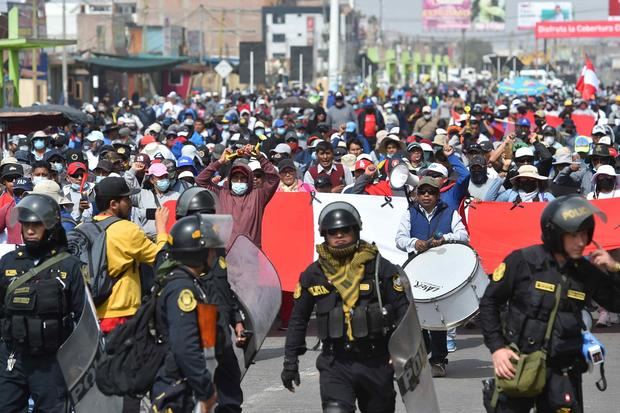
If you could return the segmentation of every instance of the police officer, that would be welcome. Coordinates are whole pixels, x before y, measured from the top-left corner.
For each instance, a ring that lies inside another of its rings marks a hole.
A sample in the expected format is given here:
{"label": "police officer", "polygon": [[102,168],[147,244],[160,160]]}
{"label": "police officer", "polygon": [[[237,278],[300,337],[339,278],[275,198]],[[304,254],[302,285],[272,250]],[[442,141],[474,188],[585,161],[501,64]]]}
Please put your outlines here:
{"label": "police officer", "polygon": [[394,371],[389,361],[388,340],[393,330],[407,310],[409,304],[395,266],[380,256],[376,246],[360,239],[362,224],[359,213],[351,204],[344,202],[335,202],[325,207],[319,218],[319,229],[326,242],[316,246],[319,258],[302,273],[294,293],[295,302],[286,337],[284,367],[280,378],[287,389],[294,391],[293,383],[299,386],[298,356],[306,352],[305,338],[307,326],[312,312],[316,307],[319,338],[322,342],[322,351],[316,362],[320,375],[320,389],[323,411],[331,413],[354,413],[356,400],[362,412],[393,412],[395,408]]}
{"label": "police officer", "polygon": [[[207,298],[213,294],[208,290],[213,287],[202,280],[213,275],[208,272],[218,261],[216,249],[225,246],[227,241],[224,228],[232,225],[218,222],[216,216],[207,219],[207,215],[196,214],[181,219],[171,228],[170,235],[172,241],[169,250],[170,258],[178,264],[167,274],[164,286],[157,297],[157,311],[162,315],[164,327],[168,332],[170,350],[157,374],[151,393],[152,401],[158,412],[168,409],[175,413],[191,412],[198,403],[202,412],[209,412],[216,402],[217,395],[213,381],[213,370],[207,367],[207,362],[200,338],[204,331],[200,331],[197,308],[198,302],[214,304]],[[222,231],[216,233],[216,227]],[[209,328],[217,328],[210,324]]]}
{"label": "police officer", "polygon": [[[242,348],[246,343],[245,327],[243,323],[244,317],[240,304],[228,281],[227,272],[227,267],[224,248],[215,249],[216,258],[210,267],[210,272],[201,278],[201,282],[207,285],[208,300],[218,306],[218,324],[221,337],[216,352],[218,364],[214,377],[215,384],[218,390],[218,403],[214,413],[228,413],[241,412],[241,406],[243,402],[243,395],[240,384],[241,380],[240,367],[232,346],[231,334],[228,332],[231,326],[235,331],[235,345]],[[184,191],[177,200],[176,215],[177,220],[195,214],[215,214],[219,201],[217,195],[207,189],[200,187],[191,187]]]}
{"label": "police officer", "polygon": [[[620,311],[620,282],[617,276],[620,266],[605,250],[597,249],[587,258],[583,256],[584,249],[592,242],[595,224],[594,214],[604,216],[597,208],[578,195],[567,195],[550,202],[543,212],[541,222],[543,244],[514,251],[496,269],[480,303],[480,320],[486,346],[490,349],[496,376],[509,379],[515,376],[514,363],[519,357],[508,345],[516,345],[522,355],[540,350],[545,346],[547,350],[547,372],[545,388],[539,396],[528,398],[511,398],[500,392],[493,394],[493,387],[485,392],[485,406],[489,412],[529,412],[534,405],[541,412],[583,412],[581,376],[588,366],[582,355],[582,330],[586,330],[581,313],[590,298],[611,311]],[[545,343],[546,328],[555,305],[555,292],[560,287],[560,298],[549,341]],[[507,303],[507,311],[503,316],[504,323],[500,322],[501,310]],[[490,404],[494,396],[499,396],[495,407]]]}
{"label": "police officer", "polygon": [[66,386],[56,358],[57,349],[71,333],[83,309],[85,295],[82,265],[78,259],[67,252],[67,239],[61,224],[60,209],[55,200],[44,194],[31,194],[22,199],[15,209],[15,217],[22,227],[21,232],[24,243],[2,257],[0,261],[0,313],[2,329],[0,347],[0,411],[10,413],[21,413],[27,410],[29,396],[34,402],[36,412],[66,412],[69,404]]}

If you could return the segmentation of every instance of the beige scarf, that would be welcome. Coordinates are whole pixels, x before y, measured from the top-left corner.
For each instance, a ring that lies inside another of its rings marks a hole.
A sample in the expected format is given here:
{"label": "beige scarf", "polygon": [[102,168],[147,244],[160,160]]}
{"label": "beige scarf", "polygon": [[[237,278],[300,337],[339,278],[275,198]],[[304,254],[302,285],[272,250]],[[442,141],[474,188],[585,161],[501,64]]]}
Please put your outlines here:
{"label": "beige scarf", "polygon": [[343,302],[343,309],[348,338],[352,341],[354,338],[352,333],[351,316],[350,312],[355,306],[359,297],[359,293],[360,283],[363,278],[365,270],[365,264],[373,259],[377,256],[378,250],[374,244],[370,244],[364,241],[358,243],[346,248],[334,248],[330,247],[325,243],[317,245],[317,252],[319,256],[319,263],[328,280],[332,283],[339,293]]}

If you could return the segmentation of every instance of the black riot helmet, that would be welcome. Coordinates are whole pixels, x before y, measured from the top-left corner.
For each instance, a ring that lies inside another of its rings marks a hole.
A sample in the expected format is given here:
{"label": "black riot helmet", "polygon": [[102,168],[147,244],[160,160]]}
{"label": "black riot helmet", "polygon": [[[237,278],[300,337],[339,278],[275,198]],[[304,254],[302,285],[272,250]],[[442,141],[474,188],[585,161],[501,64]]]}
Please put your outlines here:
{"label": "black riot helmet", "polygon": [[169,250],[171,258],[185,265],[193,267],[200,267],[204,265],[206,261],[209,249],[220,248],[225,247],[229,239],[232,227],[232,217],[229,215],[215,215],[195,214],[180,219],[174,224],[170,231],[170,246]]}
{"label": "black riot helmet", "polygon": [[29,194],[20,201],[15,208],[15,218],[12,222],[29,223],[34,223],[41,222],[47,230],[52,229],[61,222],[60,213],[60,208],[58,204],[54,199],[47,195],[41,194]]}
{"label": "black riot helmet", "polygon": [[362,227],[361,216],[355,207],[347,202],[337,201],[326,206],[321,212],[319,219],[319,232],[324,237],[327,230],[349,227],[357,228],[358,234]]}
{"label": "black riot helmet", "polygon": [[210,190],[203,188],[194,186],[187,189],[181,193],[177,201],[176,208],[176,216],[177,220],[181,218],[195,213],[210,214],[215,214],[216,212],[218,200],[217,196]]}
{"label": "black riot helmet", "polygon": [[605,214],[584,198],[577,194],[573,194],[560,197],[550,202],[543,211],[541,218],[542,241],[546,248],[552,252],[560,253],[564,253],[562,235],[568,233],[573,233],[585,230],[588,231],[588,244],[592,241],[595,225],[594,214],[598,215],[605,223],[607,218]]}

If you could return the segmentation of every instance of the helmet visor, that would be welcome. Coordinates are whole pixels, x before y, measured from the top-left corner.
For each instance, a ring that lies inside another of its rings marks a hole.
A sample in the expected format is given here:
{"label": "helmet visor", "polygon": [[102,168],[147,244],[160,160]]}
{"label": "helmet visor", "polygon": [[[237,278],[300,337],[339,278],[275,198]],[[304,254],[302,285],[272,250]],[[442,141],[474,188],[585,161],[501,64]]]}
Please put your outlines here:
{"label": "helmet visor", "polygon": [[46,195],[38,194],[34,195],[29,195],[22,199],[11,212],[9,219],[10,226],[20,223],[42,223],[46,229],[50,229],[57,225],[60,221],[59,210],[55,200]]}
{"label": "helmet visor", "polygon": [[200,218],[201,225],[200,234],[195,234],[201,237],[201,241],[206,248],[223,248],[227,246],[231,236],[233,223],[232,215],[222,215],[200,214]]}

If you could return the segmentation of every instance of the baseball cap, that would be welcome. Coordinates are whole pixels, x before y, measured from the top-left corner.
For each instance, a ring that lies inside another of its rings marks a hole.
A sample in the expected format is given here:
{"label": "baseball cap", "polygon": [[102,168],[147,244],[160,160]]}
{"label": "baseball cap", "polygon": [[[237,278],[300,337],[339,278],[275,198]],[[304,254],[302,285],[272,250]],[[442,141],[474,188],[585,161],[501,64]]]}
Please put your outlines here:
{"label": "baseball cap", "polygon": [[87,140],[92,142],[97,141],[104,141],[104,138],[103,133],[97,130],[93,130],[95,131],[91,131],[86,137]]}
{"label": "baseball cap", "polygon": [[575,140],[575,152],[588,153],[590,152],[590,145],[591,141],[588,137],[584,136],[577,136]]}
{"label": "baseball cap", "polygon": [[471,158],[470,162],[470,166],[476,165],[481,166],[486,166],[487,164],[487,162],[484,156],[482,155],[475,155]]}
{"label": "baseball cap", "polygon": [[121,136],[125,136],[125,137],[130,135],[132,130],[127,127],[123,127],[119,129],[118,134]]}
{"label": "baseball cap", "polygon": [[83,170],[82,171],[87,173],[88,169],[84,163],[80,162],[73,162],[68,165],[67,171],[68,175],[73,175],[79,171],[79,170]]}
{"label": "baseball cap", "polygon": [[[444,177],[448,178],[448,172],[447,168],[443,165],[438,163],[431,163],[427,169],[423,172],[423,175],[425,175],[429,172],[435,172],[439,173]],[[423,184],[422,183],[421,181],[419,185]]]}
{"label": "baseball cap", "polygon": [[140,188],[129,188],[124,178],[118,177],[107,177],[95,185],[96,197],[122,197],[127,196],[134,195],[140,192]]}
{"label": "baseball cap", "polygon": [[490,152],[494,150],[494,147],[492,142],[488,140],[483,140],[485,141],[481,141],[478,143],[483,152]]}
{"label": "baseball cap", "polygon": [[417,142],[411,142],[407,147],[407,152],[410,152],[416,149],[418,149],[422,150],[422,146]]}
{"label": "baseball cap", "polygon": [[41,138],[47,138],[49,135],[43,131],[42,130],[38,130],[33,134],[32,139]]}
{"label": "baseball cap", "polygon": [[168,173],[166,166],[162,163],[155,163],[150,166],[148,170],[148,174],[156,177],[160,177],[164,175],[167,175]]}
{"label": "baseball cap", "polygon": [[192,167],[194,170],[195,168],[195,164],[194,166],[193,158],[183,156],[179,158],[177,162],[177,168],[186,167]]}
{"label": "baseball cap", "polygon": [[150,163],[150,158],[148,154],[141,153],[135,156],[134,162],[140,162],[146,164],[144,165],[149,165]]}
{"label": "baseball cap", "polygon": [[427,105],[422,108],[422,113],[431,113],[431,111],[432,111],[430,106]]}
{"label": "baseball cap", "polygon": [[373,164],[372,162],[365,159],[361,159],[357,161],[356,160],[354,169],[355,171],[360,170],[364,170],[369,166]]}
{"label": "baseball cap", "polygon": [[532,150],[528,147],[524,147],[517,149],[517,151],[515,153],[515,158],[528,157],[534,157],[534,154]]}
{"label": "baseball cap", "polygon": [[262,167],[259,161],[257,160],[252,160],[248,163],[248,167],[249,167],[251,171],[262,170]]}
{"label": "baseball cap", "polygon": [[59,151],[55,149],[54,149],[45,153],[43,158],[45,162],[50,162],[50,158],[51,159],[55,157],[62,158],[60,159],[65,160],[65,155],[64,155]]}
{"label": "baseball cap", "polygon": [[[26,191],[32,191],[33,187],[32,183],[30,178],[24,177],[19,177],[19,178],[15,180],[13,188],[16,189],[20,189]],[[53,182],[54,181],[46,180],[47,181]]]}
{"label": "baseball cap", "polygon": [[334,97],[337,99],[343,99],[344,97],[342,93],[338,91],[338,92],[335,93]]}
{"label": "baseball cap", "polygon": [[439,145],[443,146],[447,144],[448,143],[448,139],[447,135],[441,134],[437,134],[434,138],[432,143],[435,145]]}
{"label": "baseball cap", "polygon": [[285,123],[283,119],[278,119],[273,123],[273,127],[276,128],[285,127]]}
{"label": "baseball cap", "polygon": [[292,169],[296,170],[297,169],[293,160],[291,159],[285,158],[280,161],[277,166],[279,171],[283,171],[287,169]]}
{"label": "baseball cap", "polygon": [[418,189],[425,185],[427,185],[435,188],[438,189],[440,188],[440,184],[439,179],[430,177],[431,176],[423,176],[420,180],[418,184]]}
{"label": "baseball cap", "polygon": [[99,160],[98,164],[97,165],[94,169],[94,170],[98,170],[99,169],[109,173],[113,171],[114,167],[112,163],[112,162],[109,161],[104,159],[105,160]]}
{"label": "baseball cap", "polygon": [[345,131],[349,133],[351,133],[355,132],[357,128],[357,124],[355,122],[349,121],[351,122],[347,122],[346,125]]}
{"label": "baseball cap", "polygon": [[592,135],[600,134],[601,135],[606,135],[607,133],[605,129],[602,125],[595,125],[592,130]]}
{"label": "baseball cap", "polygon": [[281,144],[276,145],[276,147],[269,152],[276,153],[281,153],[279,154],[285,153],[289,155],[291,154],[291,148],[288,144],[284,143],[279,143]]}

